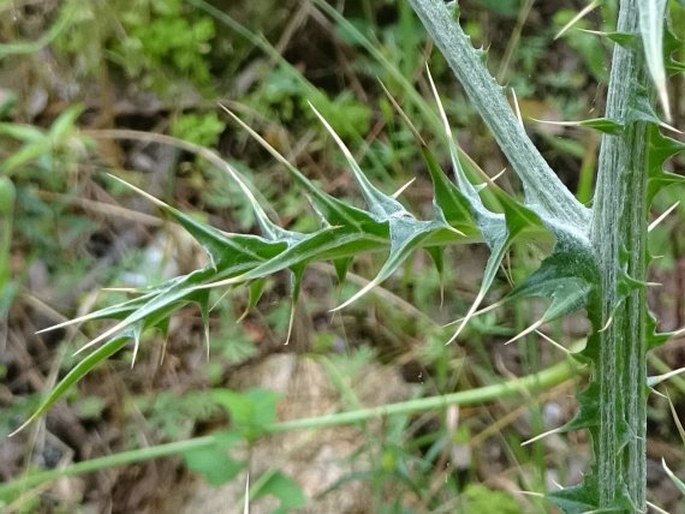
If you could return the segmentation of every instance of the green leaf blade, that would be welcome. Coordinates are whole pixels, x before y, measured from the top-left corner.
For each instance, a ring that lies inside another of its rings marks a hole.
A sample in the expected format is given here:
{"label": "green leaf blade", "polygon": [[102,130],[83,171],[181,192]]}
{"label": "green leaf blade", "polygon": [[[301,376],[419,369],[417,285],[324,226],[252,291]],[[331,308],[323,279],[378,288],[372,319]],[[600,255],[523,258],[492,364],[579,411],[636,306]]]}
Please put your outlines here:
{"label": "green leaf blade", "polygon": [[667,0],[649,0],[637,2],[639,13],[639,27],[644,50],[646,63],[657,92],[666,120],[670,121],[671,117],[666,80],[666,74],[663,55],[663,46],[664,28]]}

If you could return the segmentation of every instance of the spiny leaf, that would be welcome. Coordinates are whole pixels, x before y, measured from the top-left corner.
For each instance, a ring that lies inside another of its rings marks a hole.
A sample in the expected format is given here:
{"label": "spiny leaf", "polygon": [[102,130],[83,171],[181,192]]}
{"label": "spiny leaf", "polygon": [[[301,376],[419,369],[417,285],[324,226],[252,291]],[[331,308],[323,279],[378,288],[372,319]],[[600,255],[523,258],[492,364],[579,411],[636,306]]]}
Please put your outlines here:
{"label": "spiny leaf", "polygon": [[352,261],[352,257],[344,257],[335,259],[333,263],[334,265],[337,280],[341,285],[345,280],[346,276]]}
{"label": "spiny leaf", "polygon": [[664,459],[662,457],[662,466],[665,471],[667,475],[675,485],[681,494],[685,495],[685,483],[675,475],[667,465]]}
{"label": "spiny leaf", "polygon": [[101,362],[110,357],[123,348],[129,340],[129,336],[121,336],[111,340],[78,362],[74,368],[61,380],[52,388],[46,398],[42,401],[40,405],[22,425],[10,434],[11,436],[19,432],[39,417],[49,410],[52,405],[63,396],[70,387],[76,383],[93,369]]}
{"label": "spiny leaf", "polygon": [[333,129],[327,121],[310,102],[310,107],[332,137],[343,154],[351,170],[370,209],[371,213],[375,215],[377,219],[383,220],[392,215],[406,212],[402,204],[390,196],[382,192],[371,183],[363,172],[350,151],[338,135]]}
{"label": "spiny leaf", "polygon": [[628,112],[627,121],[643,121],[652,124],[657,125],[662,128],[678,134],[682,134],[681,131],[664,122],[659,118],[654,109],[648,96],[644,94],[639,94],[631,103]]}
{"label": "spiny leaf", "polygon": [[[599,422],[599,384],[592,382],[588,387],[579,394],[579,404],[580,408],[576,414],[562,429],[566,432],[582,429],[591,429],[596,428]],[[578,358],[578,355],[574,355],[574,358]],[[581,353],[580,358],[584,357]],[[589,340],[588,344],[592,343]]]}
{"label": "spiny leaf", "polygon": [[657,331],[657,323],[653,315],[649,311],[645,314],[646,326],[645,334],[647,346],[650,350],[662,345],[671,337],[675,334],[667,332],[663,333]]}
{"label": "spiny leaf", "polygon": [[485,206],[480,198],[478,189],[470,182],[463,169],[459,160],[456,146],[446,113],[429,70],[427,74],[443,125],[443,129],[448,140],[449,148],[453,170],[459,191],[468,204],[470,212],[488,246],[492,246],[490,242],[501,238],[501,234],[506,231],[506,224],[504,215],[490,211]]}
{"label": "spiny leaf", "polygon": [[501,240],[492,242],[490,249],[491,253],[486,264],[478,294],[464,317],[452,336],[446,344],[449,344],[456,340],[466,325],[475,314],[494,280],[497,272],[506,253],[509,247],[509,242],[504,236]]}
{"label": "spiny leaf", "polygon": [[256,307],[263,294],[266,283],[266,279],[258,279],[251,282],[248,287],[248,303],[243,314],[239,317],[238,321],[242,321],[249,312]]}
{"label": "spiny leaf", "polygon": [[[362,251],[375,250],[386,245],[388,241],[376,232],[377,226],[372,227],[375,231],[360,232],[353,228],[342,226],[322,228],[316,232],[306,235],[300,240],[277,255],[242,273],[223,279],[197,285],[196,289],[237,284],[266,277],[278,272],[301,264],[319,260],[335,259],[349,256]],[[388,229],[381,224],[386,233]]]}
{"label": "spiny leaf", "polygon": [[554,36],[554,40],[559,38],[569,30],[584,17],[598,6],[602,2],[599,0],[594,0],[580,11]]}
{"label": "spiny leaf", "polygon": [[532,118],[532,120],[543,124],[570,127],[577,127],[575,126],[591,128],[610,135],[619,135],[623,132],[624,126],[616,121],[605,118],[596,118],[578,121],[555,121],[541,120]]}
{"label": "spiny leaf", "polygon": [[470,183],[461,166],[449,123],[430,72],[428,72],[428,77],[448,141],[453,168],[458,186],[464,198],[468,203],[473,217],[483,238],[491,252],[487,262],[479,291],[474,301],[453,335],[447,342],[448,345],[456,339],[475,313],[493,282],[500,265],[512,240],[506,222],[505,215],[492,212],[485,207],[476,188]]}
{"label": "spiny leaf", "polygon": [[434,188],[433,204],[436,210],[442,217],[445,222],[454,228],[459,227],[462,231],[468,226],[473,224],[468,201],[464,197],[457,187],[445,174],[430,151],[424,147],[422,152],[429,171]]}
{"label": "spiny leaf", "polygon": [[413,218],[397,218],[390,221],[390,250],[387,259],[376,276],[358,292],[342,304],[332,310],[339,310],[351,304],[386,279],[405,261],[412,251],[420,246],[423,241],[436,231],[443,228],[442,223],[434,222],[418,221]]}
{"label": "spiny leaf", "polygon": [[96,311],[42,329],[37,332],[38,334],[63,328],[68,326],[98,319],[123,319],[132,312],[139,308],[152,298],[158,295],[169,286],[171,281],[180,280],[181,277],[172,280],[164,284],[163,287],[157,286],[150,288],[143,295],[111,306],[105,307]]}
{"label": "spiny leaf", "polygon": [[508,301],[534,296],[545,298],[551,298],[552,302],[542,317],[543,322],[551,321],[570,313],[585,305],[589,294],[594,288],[599,276],[595,269],[593,258],[589,253],[584,259],[581,251],[563,251],[560,244],[552,255],[545,259],[539,268],[505,298]]}
{"label": "spiny leaf", "polygon": [[261,136],[231,111],[222,105],[222,108],[268,152],[279,162],[283,165],[300,186],[305,189],[328,222],[333,225],[349,225],[358,227],[362,224],[373,221],[370,215],[364,211],[349,205],[323,192],[320,188],[316,186]]}
{"label": "spiny leaf", "polygon": [[291,339],[295,321],[296,311],[300,295],[302,279],[306,266],[306,262],[298,265],[291,267],[290,280],[290,294],[291,302],[289,318],[286,340],[284,345],[288,345]]}
{"label": "spiny leaf", "polygon": [[444,303],[444,249],[441,247],[429,247],[425,248],[431,257],[439,276],[440,298],[440,308],[442,308]]}
{"label": "spiny leaf", "polygon": [[638,39],[636,35],[631,33],[612,31],[601,31],[584,29],[580,29],[582,32],[599,36],[604,37],[617,44],[623,47],[628,47],[632,46],[636,44]]}
{"label": "spiny leaf", "polygon": [[443,53],[455,75],[460,81],[469,98],[491,130],[500,147],[522,182],[526,204],[542,218],[554,219],[558,227],[566,226],[569,234],[580,233],[587,230],[590,213],[570,192],[551,169],[534,146],[516,118],[501,88],[489,73],[461,27],[450,15],[443,3],[431,0],[410,0],[410,4],[432,36],[437,46]]}
{"label": "spiny leaf", "polygon": [[659,375],[653,376],[648,377],[647,381],[647,385],[651,388],[653,388],[662,383],[668,380],[685,372],[685,367],[682,367],[675,370],[665,373]]}
{"label": "spiny leaf", "polygon": [[504,203],[506,215],[494,213],[488,210],[481,201],[478,191],[469,181],[464,172],[459,161],[446,115],[430,73],[428,73],[429,79],[450,144],[450,152],[457,182],[471,208],[473,216],[486,243],[490,247],[491,254],[487,262],[480,288],[475,300],[448,343],[455,340],[476,312],[495,278],[498,269],[514,237],[524,228],[538,220],[537,216],[504,195],[498,195],[498,199]]}
{"label": "spiny leaf", "polygon": [[[226,267],[229,261],[234,263],[243,262],[250,266],[263,261],[265,257],[273,256],[285,246],[281,242],[269,243],[255,236],[233,235],[227,234],[209,225],[202,223],[188,215],[172,207],[144,191],[113,175],[109,174],[111,178],[124,185],[149,200],[167,213],[189,232],[204,248],[212,260],[214,266]],[[278,237],[272,231],[272,237]],[[281,238],[285,235],[280,233]]]}
{"label": "spiny leaf", "polygon": [[537,296],[544,296],[552,299],[551,303],[539,320],[509,340],[504,344],[509,344],[536,330],[545,323],[549,322],[571,313],[584,306],[592,286],[580,279],[568,278],[563,278],[550,281],[537,291]]}
{"label": "spiny leaf", "polygon": [[203,327],[203,333],[207,359],[210,355],[210,336],[209,313],[209,290],[204,291],[199,291],[195,293],[194,297],[199,308]]}
{"label": "spiny leaf", "polygon": [[404,122],[408,126],[420,148],[430,174],[434,189],[433,204],[436,215],[439,220],[463,234],[473,232],[473,223],[470,213],[469,204],[452,181],[446,175],[417,129],[399,104],[381,82],[384,92]]}
{"label": "spiny leaf", "polygon": [[184,303],[188,302],[195,291],[193,285],[206,279],[213,274],[211,270],[201,269],[187,275],[180,280],[173,281],[166,287],[160,289],[159,293],[153,296],[147,301],[139,306],[121,321],[103,332],[80,349],[79,353],[141,322],[147,322],[153,320],[152,326],[161,318],[169,315],[176,310]]}
{"label": "spiny leaf", "polygon": [[[487,187],[493,192],[495,197],[504,211],[505,221],[512,239],[527,229],[543,229],[543,224],[540,218],[537,214],[501,189],[488,182]],[[554,220],[550,220],[550,224],[554,224]]]}
{"label": "spiny leaf", "polygon": [[[405,96],[405,101],[415,106],[421,113],[426,121],[438,132],[442,125],[440,117],[436,115],[426,102],[407,79],[387,57],[370,41],[337,11],[323,0],[315,0],[316,5],[330,16],[342,27],[379,62],[385,71],[396,80]],[[562,201],[558,198],[554,204],[542,199],[535,202],[537,210],[552,210],[559,215],[555,222],[559,228],[568,228],[569,221],[576,225],[576,219],[584,220],[589,217],[589,211],[569,196]],[[561,211],[557,208],[561,203],[570,208]],[[526,184],[536,191],[537,197],[538,189],[535,184]],[[566,195],[562,187],[558,190],[562,197]],[[491,188],[487,188],[484,192],[487,197]],[[570,201],[570,205],[566,203],[566,199]],[[548,191],[551,185],[547,186]]]}
{"label": "spiny leaf", "polygon": [[678,183],[685,184],[685,177],[669,172],[664,169],[664,164],[667,159],[685,150],[685,143],[676,140],[662,135],[657,127],[652,125],[648,129],[649,146],[648,151],[648,203],[651,203],[655,195],[665,186]]}
{"label": "spiny leaf", "polygon": [[639,12],[639,25],[647,66],[657,91],[659,99],[667,122],[671,117],[663,55],[663,30],[667,0],[651,0],[637,3]]}
{"label": "spiny leaf", "polygon": [[598,508],[594,501],[596,497],[596,493],[589,491],[585,485],[563,489],[564,490],[552,493],[548,496],[553,502],[567,514],[585,514],[595,512],[604,512],[597,510]]}
{"label": "spiny leaf", "polygon": [[310,104],[311,108],[334,140],[344,156],[357,182],[374,218],[380,223],[388,223],[390,249],[387,259],[376,277],[348,300],[339,306],[335,310],[343,308],[354,302],[374,287],[389,277],[406,259],[412,251],[431,235],[450,226],[441,221],[418,221],[393,197],[382,192],[369,181],[345,144],[323,116]]}
{"label": "spiny leaf", "polygon": [[[275,240],[281,238],[287,239],[291,234],[287,231],[281,228],[271,221],[255,197],[247,183],[238,171],[213,151],[199,145],[172,137],[159,134],[154,134],[154,139],[165,144],[170,144],[193,152],[201,156],[229,175],[234,182],[238,185],[243,195],[248,201],[255,215],[257,222],[265,237],[271,240]],[[159,205],[160,201],[153,198],[148,195],[148,198]]]}
{"label": "spiny leaf", "polygon": [[[216,280],[242,274],[277,256],[287,247],[287,243],[266,241],[256,236],[226,234],[196,220],[120,179],[113,177],[147,198],[167,212],[183,226],[205,247],[213,262],[210,268],[196,271],[186,276],[173,279],[162,285],[153,288],[139,297],[50,328],[55,329],[69,324],[101,318],[117,318],[121,321],[84,346],[80,352],[126,329],[134,326],[144,320],[157,320],[169,315],[185,302],[191,301],[194,296],[207,294],[197,286],[211,278]],[[288,234],[287,239],[291,242],[298,239]],[[280,237],[287,237],[282,232]]]}

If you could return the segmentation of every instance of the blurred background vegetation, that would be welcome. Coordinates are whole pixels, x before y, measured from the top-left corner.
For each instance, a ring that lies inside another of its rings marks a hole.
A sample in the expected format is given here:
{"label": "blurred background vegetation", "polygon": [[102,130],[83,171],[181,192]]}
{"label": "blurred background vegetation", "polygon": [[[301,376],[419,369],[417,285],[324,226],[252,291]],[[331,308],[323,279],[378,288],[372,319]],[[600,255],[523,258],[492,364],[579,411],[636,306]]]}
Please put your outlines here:
{"label": "blurred background vegetation", "polygon": [[[508,165],[405,2],[392,0],[258,0],[3,0],[0,9],[0,480],[10,482],[29,470],[49,469],[121,451],[189,438],[243,422],[248,403],[260,412],[247,420],[255,424],[468,389],[531,373],[561,360],[560,352],[534,335],[506,347],[501,344],[540,316],[535,304],[496,310],[473,320],[458,343],[446,347],[444,324],[463,316],[477,292],[485,250],[477,247],[450,250],[439,273],[427,253],[420,253],[375,292],[339,313],[328,312],[372,277],[378,263],[371,255],[356,260],[344,286],[337,285],[335,268],[320,264],[306,276],[291,343],[284,347],[289,311],[286,275],[270,281],[255,308],[242,288],[221,293],[210,315],[210,359],[206,358],[200,313],[187,308],[171,320],[166,334],[147,332],[135,367],[127,349],[87,378],[39,424],[11,439],[5,436],[34,409],[41,395],[78,360],[72,352],[103,328],[93,324],[37,335],[36,331],[125,297],[126,291],[103,288],[141,287],[195,269],[206,257],[179,228],[159,217],[155,207],[107,179],[105,171],[122,177],[168,203],[230,232],[255,232],[252,210],[230,178],[196,155],[159,141],[162,133],[215,150],[244,174],[280,225],[306,231],[318,223],[306,198],[281,168],[224,114],[218,104],[227,105],[325,190],[354,204],[359,196],[341,157],[306,103],[311,100],[353,150],[368,174],[384,191],[391,192],[412,181],[400,198],[417,213],[430,211],[432,188],[414,137],[383,91],[383,86],[403,105],[402,90],[379,60],[383,58],[429,98],[424,65],[429,64],[463,149],[491,176]],[[473,407],[391,418],[361,426],[226,443],[231,452],[186,454],[69,478],[6,500],[13,512],[239,512],[246,468],[251,470],[253,512],[420,513],[424,512],[503,513],[554,512],[550,505],[521,491],[544,492],[579,479],[588,462],[586,434],[554,435],[526,446],[521,443],[568,420],[574,414],[573,389],[583,384],[570,382],[544,393]],[[611,4],[598,8],[559,40],[553,37],[586,3],[580,1],[461,0],[461,20],[475,44],[488,49],[488,66],[501,83],[514,89],[528,129],[547,160],[582,201],[591,202],[598,134],[587,130],[536,123],[532,120],[578,120],[601,116],[610,44],[578,29],[611,30],[615,14]],[[684,325],[685,227],[681,208],[653,234],[654,280],[664,283],[651,305],[667,330]],[[665,399],[651,399],[650,488],[656,502],[674,514],[685,510],[658,464],[663,455],[673,470],[685,470],[682,440]],[[515,246],[487,302],[494,302],[538,265],[540,250]],[[588,325],[579,315],[546,331],[555,339],[569,343],[583,337]],[[685,354],[677,339],[660,350],[656,371],[684,366]],[[673,80],[674,126],[683,128],[685,80]],[[668,387],[677,413],[685,414],[682,381]],[[677,200],[677,191],[656,198],[655,216]],[[433,137],[408,103],[407,112],[428,144]],[[499,183],[514,192],[519,185],[505,173]],[[685,26],[685,11],[674,10],[673,26]]]}

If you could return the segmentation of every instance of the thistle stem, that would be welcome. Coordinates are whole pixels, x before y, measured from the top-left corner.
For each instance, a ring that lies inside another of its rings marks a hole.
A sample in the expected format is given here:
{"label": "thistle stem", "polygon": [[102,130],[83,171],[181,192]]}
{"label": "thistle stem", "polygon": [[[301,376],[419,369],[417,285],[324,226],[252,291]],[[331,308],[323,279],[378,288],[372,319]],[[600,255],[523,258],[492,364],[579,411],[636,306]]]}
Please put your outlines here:
{"label": "thistle stem", "polygon": [[[626,504],[634,512],[646,512],[646,454],[645,449],[646,427],[646,289],[638,282],[644,282],[646,273],[647,211],[647,155],[646,151],[647,123],[630,118],[631,108],[649,85],[645,78],[643,57],[639,47],[614,47],[605,117],[624,125],[621,135],[603,135],[598,164],[598,179],[594,203],[591,238],[601,273],[601,308],[595,326],[606,327],[592,338],[590,344],[595,345],[598,358],[594,377],[599,387],[599,423],[594,437],[599,508],[607,508]],[[637,0],[621,0],[617,32],[635,34],[638,30]]]}

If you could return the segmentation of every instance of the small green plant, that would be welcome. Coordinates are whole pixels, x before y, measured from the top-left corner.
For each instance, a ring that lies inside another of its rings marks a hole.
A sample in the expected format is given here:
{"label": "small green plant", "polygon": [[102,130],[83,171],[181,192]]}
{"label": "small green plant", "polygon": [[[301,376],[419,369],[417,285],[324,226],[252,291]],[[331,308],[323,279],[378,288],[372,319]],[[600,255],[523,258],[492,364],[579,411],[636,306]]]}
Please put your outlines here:
{"label": "small green plant", "polygon": [[[70,267],[75,271],[79,267],[73,266],[74,253],[68,256],[62,251],[63,245],[69,245],[79,239],[87,239],[96,224],[84,216],[70,212],[71,203],[80,196],[84,179],[80,171],[80,166],[87,155],[92,143],[77,130],[75,122],[84,109],[79,105],[73,105],[60,114],[46,130],[32,125],[4,121],[0,122],[0,190],[2,206],[0,213],[0,321],[4,318],[25,277],[29,265],[37,255],[51,254],[50,265],[57,267],[64,261],[72,259]],[[32,250],[21,267],[17,266],[10,270],[10,247],[18,244],[28,244]]]}
{"label": "small green plant", "polygon": [[92,2],[85,4],[68,1],[63,4],[60,10],[60,19],[68,20],[68,29],[56,37],[54,46],[59,54],[68,58],[78,56],[78,61],[74,67],[80,78],[95,76],[102,81],[102,65],[105,60],[116,64],[126,75],[147,90],[151,89],[165,96],[179,95],[185,91],[184,83],[205,91],[211,91],[211,77],[208,53],[216,33],[213,18],[205,15],[196,16],[182,0],[117,0],[113,2]]}
{"label": "small green plant", "polygon": [[[659,334],[646,306],[648,212],[652,199],[664,186],[684,183],[683,177],[664,170],[664,161],[685,149],[685,144],[661,134],[663,123],[656,113],[653,99],[658,97],[664,117],[669,118],[666,75],[684,66],[664,51],[666,1],[621,0],[616,31],[604,34],[614,45],[605,117],[577,123],[603,132],[597,168],[597,184],[591,209],[575,198],[546,163],[523,129],[503,90],[486,69],[483,51],[474,49],[457,22],[455,13],[440,0],[409,0],[411,4],[495,138],[524,187],[523,201],[506,192],[459,150],[433,79],[427,74],[437,111],[423,100],[406,77],[351,26],[344,25],[347,34],[369,50],[434,134],[421,134],[393,97],[388,97],[412,132],[434,186],[433,213],[424,220],[413,215],[395,195],[387,194],[371,183],[339,134],[320,111],[320,97],[312,97],[312,111],[338,147],[363,196],[367,208],[360,208],[326,194],[235,113],[227,110],[228,116],[263,146],[309,196],[321,226],[307,234],[284,229],[273,222],[236,169],[210,152],[202,153],[234,179],[250,204],[262,235],[227,234],[201,222],[129,184],[187,230],[206,250],[211,261],[206,267],[142,291],[136,297],[52,328],[90,320],[113,319],[117,322],[79,350],[92,350],[52,390],[27,423],[39,416],[95,366],[133,341],[135,356],[143,330],[158,326],[184,304],[196,303],[207,324],[213,289],[248,286],[251,307],[258,303],[265,279],[282,270],[290,275],[292,305],[287,345],[305,271],[313,261],[332,261],[342,281],[353,259],[362,252],[384,252],[387,257],[375,278],[335,308],[343,310],[393,274],[415,250],[425,249],[441,271],[445,246],[483,242],[491,251],[477,296],[446,341],[455,341],[479,310],[511,245],[537,244],[548,252],[539,269],[515,286],[503,301],[519,301],[534,296],[549,300],[542,318],[510,339],[518,340],[552,321],[584,308],[593,326],[584,349],[574,354],[589,376],[589,385],[579,396],[580,409],[575,419],[558,431],[588,429],[592,439],[594,463],[581,485],[548,495],[566,512],[646,512],[646,399],[649,388],[659,381],[646,376],[646,352],[683,331]],[[417,406],[407,404],[378,411],[360,411],[278,425],[272,419],[255,421],[245,406],[241,422],[248,440],[269,431],[356,421],[378,413],[406,413]],[[232,394],[222,398],[233,415],[248,397]],[[438,156],[437,146],[447,148],[452,181]],[[317,7],[337,20],[340,16],[326,2],[316,0]],[[422,402],[420,407],[446,405],[447,398],[437,397]],[[467,502],[476,505],[483,500],[481,492],[472,490]],[[494,393],[484,388],[474,396],[482,398]],[[217,439],[203,440],[204,449]],[[521,388],[522,381],[506,387]]]}
{"label": "small green plant", "polygon": [[171,135],[202,146],[214,146],[221,134],[226,128],[224,123],[220,121],[215,113],[199,114],[191,114],[179,115],[172,123],[171,130]]}

